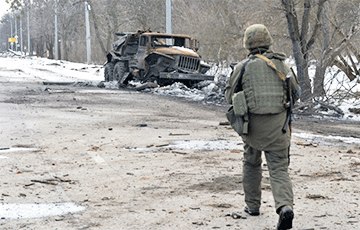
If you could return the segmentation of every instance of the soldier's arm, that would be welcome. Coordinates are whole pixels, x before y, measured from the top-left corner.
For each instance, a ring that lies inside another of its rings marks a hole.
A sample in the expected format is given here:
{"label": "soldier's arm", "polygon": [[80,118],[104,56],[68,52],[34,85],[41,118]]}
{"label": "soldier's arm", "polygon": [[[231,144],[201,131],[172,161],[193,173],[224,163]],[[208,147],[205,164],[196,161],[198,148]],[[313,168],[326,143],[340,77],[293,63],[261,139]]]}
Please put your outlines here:
{"label": "soldier's arm", "polygon": [[242,63],[239,63],[239,64],[235,66],[234,70],[230,76],[226,84],[225,95],[226,101],[230,104],[232,104],[232,97],[234,93],[236,86],[238,82],[239,77],[242,65]]}

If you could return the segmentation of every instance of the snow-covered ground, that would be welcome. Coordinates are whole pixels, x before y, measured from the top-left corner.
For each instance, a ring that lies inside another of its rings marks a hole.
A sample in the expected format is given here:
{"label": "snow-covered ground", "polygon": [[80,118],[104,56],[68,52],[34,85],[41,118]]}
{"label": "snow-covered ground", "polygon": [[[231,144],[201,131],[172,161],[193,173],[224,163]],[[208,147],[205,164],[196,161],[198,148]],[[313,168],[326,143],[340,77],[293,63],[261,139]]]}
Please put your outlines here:
{"label": "snow-covered ground", "polygon": [[21,204],[7,204],[2,203],[4,204],[0,204],[0,219],[25,219],[38,218],[52,216],[60,216],[78,212],[80,212],[86,209],[86,207],[80,206],[76,204],[72,203],[45,203],[41,204],[37,203]]}
{"label": "snow-covered ground", "polygon": [[35,81],[40,82],[44,81],[59,82],[90,82],[97,85],[103,78],[102,66],[91,65],[61,61],[52,60],[44,58],[32,57],[4,57],[0,56],[0,67],[2,78],[6,78],[7,81]]}

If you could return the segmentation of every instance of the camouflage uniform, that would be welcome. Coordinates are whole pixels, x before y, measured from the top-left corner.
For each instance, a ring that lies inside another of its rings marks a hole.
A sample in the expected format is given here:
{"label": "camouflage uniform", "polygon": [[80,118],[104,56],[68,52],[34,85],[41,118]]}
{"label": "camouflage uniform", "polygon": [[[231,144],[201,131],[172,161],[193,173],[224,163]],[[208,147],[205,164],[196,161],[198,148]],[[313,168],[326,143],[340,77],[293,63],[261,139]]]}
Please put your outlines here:
{"label": "camouflage uniform", "polygon": [[[244,73],[242,77],[242,88],[245,94],[247,105],[249,109],[249,129],[247,135],[241,135],[244,142],[243,179],[243,184],[245,195],[245,201],[248,208],[254,210],[259,210],[261,203],[261,187],[262,171],[261,166],[262,162],[261,155],[262,151],[264,151],[270,174],[270,181],[275,203],[276,212],[279,213],[281,207],[286,206],[293,207],[293,193],[291,180],[288,173],[290,137],[290,131],[288,126],[286,134],[282,132],[282,128],[286,120],[286,110],[284,106],[287,101],[286,93],[288,88],[286,82],[280,79],[276,71],[268,66],[266,62],[260,58],[254,57],[255,54],[261,54],[269,59],[275,64],[276,68],[286,76],[292,70],[284,63],[285,55],[280,53],[275,53],[268,48],[272,43],[272,39],[265,26],[261,25],[254,25],[253,28],[249,27],[245,33],[244,44],[245,48],[250,49],[249,60],[246,65]],[[232,97],[239,79],[240,71],[243,65],[248,59],[237,64],[226,86],[226,99],[228,103],[232,104]],[[297,79],[294,75],[291,82],[292,86],[292,93],[296,101],[299,97],[299,88]]]}

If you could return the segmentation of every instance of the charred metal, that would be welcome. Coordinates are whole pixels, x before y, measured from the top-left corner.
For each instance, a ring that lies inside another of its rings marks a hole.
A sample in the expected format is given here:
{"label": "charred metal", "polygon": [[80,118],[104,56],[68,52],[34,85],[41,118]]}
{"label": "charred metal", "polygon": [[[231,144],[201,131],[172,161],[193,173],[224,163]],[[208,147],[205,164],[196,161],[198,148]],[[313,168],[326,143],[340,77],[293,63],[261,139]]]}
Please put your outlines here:
{"label": "charred metal", "polygon": [[199,47],[199,42],[187,35],[171,34],[157,33],[149,31],[138,30],[136,33],[115,33],[119,38],[113,45],[113,50],[106,55],[107,61],[104,66],[105,70],[104,73],[105,81],[118,81],[119,85],[125,85],[131,80],[136,80],[142,82],[155,82],[160,85],[170,84],[176,81],[182,82],[187,85],[190,85],[205,80],[214,80],[214,76],[204,74],[209,70],[211,66],[201,61],[201,57],[198,53]]}

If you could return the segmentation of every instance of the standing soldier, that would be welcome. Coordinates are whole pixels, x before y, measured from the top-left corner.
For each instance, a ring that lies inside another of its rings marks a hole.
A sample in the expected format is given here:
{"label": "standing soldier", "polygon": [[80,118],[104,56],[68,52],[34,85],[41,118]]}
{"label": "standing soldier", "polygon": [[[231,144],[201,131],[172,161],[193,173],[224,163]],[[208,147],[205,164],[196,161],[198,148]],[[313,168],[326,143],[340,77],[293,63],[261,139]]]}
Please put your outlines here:
{"label": "standing soldier", "polygon": [[247,59],[237,64],[226,86],[226,99],[228,103],[233,104],[233,96],[241,90],[245,98],[247,109],[245,116],[245,132],[240,133],[244,143],[243,178],[243,186],[245,194],[245,201],[246,205],[244,211],[253,216],[260,215],[261,197],[262,162],[261,155],[262,151],[264,151],[270,174],[270,181],[275,204],[276,212],[279,216],[277,229],[291,229],[294,216],[293,209],[293,193],[291,180],[288,173],[288,166],[290,162],[289,153],[291,130],[290,124],[291,120],[291,102],[299,99],[300,95],[300,90],[297,78],[293,74],[291,70],[284,62],[286,54],[273,52],[270,48],[273,41],[269,32],[265,26],[260,24],[256,24],[246,28],[244,39],[244,47],[250,51]]}

